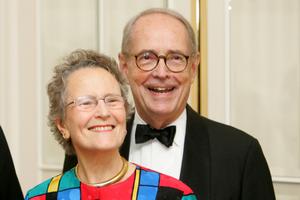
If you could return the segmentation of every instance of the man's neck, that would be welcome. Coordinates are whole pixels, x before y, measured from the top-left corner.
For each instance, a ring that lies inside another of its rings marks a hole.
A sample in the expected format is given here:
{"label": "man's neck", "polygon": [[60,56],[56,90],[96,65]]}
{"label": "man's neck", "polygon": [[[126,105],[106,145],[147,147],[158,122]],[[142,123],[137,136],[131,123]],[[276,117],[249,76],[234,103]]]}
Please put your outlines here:
{"label": "man's neck", "polygon": [[160,114],[158,115],[152,114],[140,114],[140,113],[137,109],[136,112],[137,116],[143,121],[147,124],[149,124],[152,128],[159,129],[165,128],[167,126],[177,120],[184,110],[183,108],[183,111],[178,113],[178,115],[174,115],[169,117],[168,116],[164,116]]}

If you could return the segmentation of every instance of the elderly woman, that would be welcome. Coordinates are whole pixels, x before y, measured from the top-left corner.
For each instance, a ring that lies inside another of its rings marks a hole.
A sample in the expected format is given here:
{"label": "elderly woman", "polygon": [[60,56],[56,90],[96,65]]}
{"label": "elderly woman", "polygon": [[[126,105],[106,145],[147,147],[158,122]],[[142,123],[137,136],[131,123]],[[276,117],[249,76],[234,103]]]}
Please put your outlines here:
{"label": "elderly woman", "polygon": [[60,199],[68,200],[80,199],[84,200],[93,199],[109,200],[116,199],[124,200],[135,199],[183,199],[187,200],[196,199],[190,188],[178,180],[173,178],[128,162],[120,156],[119,149],[126,134],[126,119],[130,114],[131,107],[127,100],[127,88],[125,80],[119,71],[116,63],[113,59],[90,50],[78,50],[71,53],[62,64],[55,67],[54,75],[48,86],[48,94],[50,103],[49,122],[51,129],[56,139],[62,146],[67,154],[76,154],[78,161],[78,165],[70,170],[47,180],[27,192],[25,199],[31,200]]}

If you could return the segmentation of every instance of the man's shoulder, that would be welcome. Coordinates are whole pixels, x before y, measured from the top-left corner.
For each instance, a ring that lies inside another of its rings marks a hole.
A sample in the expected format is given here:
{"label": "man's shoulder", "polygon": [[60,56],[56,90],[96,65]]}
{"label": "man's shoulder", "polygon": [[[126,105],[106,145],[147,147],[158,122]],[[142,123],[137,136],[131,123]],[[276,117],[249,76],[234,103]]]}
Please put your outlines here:
{"label": "man's shoulder", "polygon": [[212,143],[216,142],[219,144],[229,145],[233,143],[240,143],[244,144],[247,143],[249,144],[253,142],[258,141],[254,137],[245,132],[244,131],[232,126],[224,124],[202,116],[196,112],[190,107],[188,107],[187,110],[187,126],[191,126],[189,127],[195,132],[199,132],[194,134],[207,134],[208,137],[211,144]]}

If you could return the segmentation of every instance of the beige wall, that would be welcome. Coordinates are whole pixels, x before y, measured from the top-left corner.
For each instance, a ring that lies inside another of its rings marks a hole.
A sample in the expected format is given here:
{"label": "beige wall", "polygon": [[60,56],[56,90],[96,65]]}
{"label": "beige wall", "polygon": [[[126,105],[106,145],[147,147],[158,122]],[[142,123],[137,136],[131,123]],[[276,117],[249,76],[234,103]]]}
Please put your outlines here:
{"label": "beige wall", "polygon": [[34,0],[23,1],[13,0],[10,1],[0,0],[0,48],[0,80],[1,84],[0,89],[0,122],[5,132],[13,157],[18,175],[24,189],[37,180],[38,174],[38,136],[40,124],[40,106],[39,87],[38,50],[38,37],[37,12],[37,2]]}
{"label": "beige wall", "polygon": [[[123,0],[103,1],[92,0],[87,4],[85,0],[54,0],[50,1],[42,0],[9,0],[0,0],[0,121],[10,146],[16,167],[24,192],[45,178],[58,173],[62,167],[63,153],[53,139],[46,124],[47,102],[45,87],[51,73],[51,69],[57,59],[74,48],[94,48],[116,57],[119,50],[122,28],[129,17],[141,9],[154,6],[169,7],[179,11],[190,20],[192,15],[189,2],[182,0],[165,1],[161,0],[149,1],[131,0],[135,3],[128,5]],[[284,149],[289,147],[290,141],[283,137],[282,143],[277,143],[276,147],[272,147],[272,143],[249,123],[241,123],[240,118],[245,117],[230,100],[243,101],[236,92],[241,92],[231,85],[231,72],[239,73],[238,64],[234,66],[230,64],[241,62],[233,59],[238,57],[238,49],[231,37],[235,28],[239,30],[239,24],[232,20],[237,19],[226,9],[230,1],[224,0],[207,0],[208,34],[208,116],[218,121],[236,125],[259,138],[268,160],[274,177],[277,199],[288,200],[300,199],[299,165],[295,166],[299,161],[299,120],[298,127],[286,138],[294,138],[292,145],[293,148],[291,166],[295,172],[285,169],[285,164],[278,165],[277,160],[282,161],[277,151],[283,152],[282,156],[286,156]],[[298,52],[294,64],[298,78],[296,77],[295,94],[299,94],[299,56],[299,35],[294,35],[298,42],[294,41]],[[276,2],[294,3],[299,9],[299,0],[277,0]],[[233,10],[238,7],[234,4],[238,0],[232,0]],[[300,111],[299,106],[295,115],[297,121]],[[265,7],[269,5],[271,1],[263,0]],[[294,31],[299,31],[299,22],[297,23]],[[286,60],[291,60],[288,53]],[[272,122],[267,128],[272,128]],[[265,117],[272,118],[271,114]],[[267,73],[270,68],[265,68]],[[275,133],[281,137],[280,133]]]}
{"label": "beige wall", "polygon": [[208,19],[208,117],[238,127],[259,139],[271,171],[276,192],[277,200],[293,200],[300,199],[300,91],[300,2],[296,0],[263,0],[259,1],[237,0],[208,0]]}

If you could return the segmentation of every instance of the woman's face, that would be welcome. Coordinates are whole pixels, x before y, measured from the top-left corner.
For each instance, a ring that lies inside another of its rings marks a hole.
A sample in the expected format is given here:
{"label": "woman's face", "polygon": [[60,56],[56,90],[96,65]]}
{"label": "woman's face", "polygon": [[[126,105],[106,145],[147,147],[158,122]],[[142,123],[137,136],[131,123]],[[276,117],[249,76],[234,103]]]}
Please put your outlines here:
{"label": "woman's face", "polygon": [[[86,152],[97,151],[104,151],[115,150],[119,148],[123,142],[126,132],[126,113],[124,103],[120,97],[121,95],[121,91],[118,83],[114,76],[107,71],[101,68],[81,68],[70,75],[67,81],[66,96],[65,118],[62,122],[58,123],[58,127],[62,132],[65,138],[70,138],[77,154]],[[107,103],[102,99],[106,96]],[[95,106],[90,106],[92,101]],[[95,101],[95,98],[99,99]]]}

